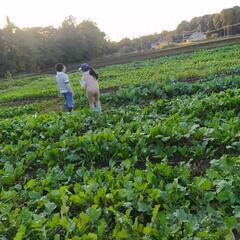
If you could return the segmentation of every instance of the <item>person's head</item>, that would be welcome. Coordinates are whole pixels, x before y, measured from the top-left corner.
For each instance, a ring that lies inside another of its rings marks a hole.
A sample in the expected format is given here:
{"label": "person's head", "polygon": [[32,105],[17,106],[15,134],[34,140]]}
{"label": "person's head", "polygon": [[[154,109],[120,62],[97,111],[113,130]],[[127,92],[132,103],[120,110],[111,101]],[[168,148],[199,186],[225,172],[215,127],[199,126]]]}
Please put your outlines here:
{"label": "person's head", "polygon": [[81,64],[81,65],[79,69],[80,70],[83,72],[86,72],[90,70],[90,68],[89,64],[85,63]]}
{"label": "person's head", "polygon": [[57,63],[55,67],[57,72],[65,72],[66,70],[66,66],[62,63]]}
{"label": "person's head", "polygon": [[89,71],[89,74],[95,78],[97,81],[98,79],[98,74],[89,64],[85,63],[81,64],[81,65],[79,69],[80,70],[83,72],[85,72]]}

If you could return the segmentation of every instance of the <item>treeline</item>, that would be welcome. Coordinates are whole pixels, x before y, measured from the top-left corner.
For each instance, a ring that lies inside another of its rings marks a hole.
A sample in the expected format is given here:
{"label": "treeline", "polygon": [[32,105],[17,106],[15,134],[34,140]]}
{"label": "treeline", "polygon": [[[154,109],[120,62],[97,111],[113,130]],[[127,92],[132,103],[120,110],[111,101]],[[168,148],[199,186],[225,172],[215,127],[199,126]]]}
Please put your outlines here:
{"label": "treeline", "polygon": [[53,66],[57,62],[62,62],[69,63],[78,62],[82,60],[87,60],[101,56],[107,53],[111,52],[111,42],[106,40],[106,34],[99,29],[96,24],[90,21],[84,21],[80,23],[76,22],[75,18],[71,16],[65,19],[59,28],[49,27],[39,27],[20,29],[7,18],[7,25],[2,29],[0,29],[0,72],[1,76],[11,73],[12,74],[23,72],[37,72]]}
{"label": "treeline", "polygon": [[[219,36],[225,35],[225,30],[218,30],[224,27],[238,23],[240,23],[240,7],[237,6],[232,8],[226,9],[216,14],[193,18],[190,22],[182,21],[174,31],[163,31],[162,33],[145,36],[131,40],[127,38],[125,38],[118,42],[112,42],[108,40],[105,33],[100,30],[94,22],[88,21],[77,23],[75,18],[71,16],[67,17],[59,28],[49,27],[19,28],[7,18],[7,25],[2,29],[0,29],[0,77],[7,76],[23,72],[39,72],[45,69],[52,67],[56,62],[73,63],[84,61],[110,54],[121,54],[130,52],[147,50],[151,48],[153,43],[161,40],[169,42],[172,41],[178,42],[182,40],[183,32],[192,31],[198,31],[215,33]],[[228,29],[228,35],[240,34],[240,25]]]}
{"label": "treeline", "polygon": [[225,27],[229,25],[233,25],[237,23],[240,23],[240,7],[236,6],[235,7],[227,9],[222,10],[220,13],[205,15],[201,17],[194,17],[190,22],[186,21],[182,21],[178,26],[176,30],[176,33],[181,33],[185,31],[191,31],[196,30],[204,32],[213,31],[217,30],[223,27]]}
{"label": "treeline", "polygon": [[[240,34],[240,24],[236,26],[230,26],[235,24],[240,23],[240,7],[236,6],[235,7],[223,10],[219,13],[206,15],[199,17],[194,17],[190,22],[186,21],[182,21],[177,27],[174,31],[163,31],[162,33],[145,36],[131,40],[127,38],[121,40],[118,44],[120,51],[125,52],[130,52],[135,51],[146,50],[151,48],[152,43],[156,42],[160,40],[168,42],[180,42],[183,40],[184,32],[188,32],[199,31],[207,33],[208,32],[207,36],[211,38],[214,34],[216,38],[217,37],[221,37],[225,35],[231,35]],[[226,29],[222,28],[226,27]]]}

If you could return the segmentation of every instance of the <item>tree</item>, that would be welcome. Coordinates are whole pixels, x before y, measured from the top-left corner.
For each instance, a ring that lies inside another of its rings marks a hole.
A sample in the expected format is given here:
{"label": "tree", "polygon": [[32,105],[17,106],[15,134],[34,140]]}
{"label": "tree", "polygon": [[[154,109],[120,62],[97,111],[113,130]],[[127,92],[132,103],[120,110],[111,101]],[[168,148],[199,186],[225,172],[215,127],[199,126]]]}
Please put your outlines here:
{"label": "tree", "polygon": [[218,29],[222,27],[222,20],[220,14],[214,14],[212,18],[213,20],[213,24],[215,29]]}
{"label": "tree", "polygon": [[176,31],[178,32],[176,33],[181,33],[185,31],[191,31],[192,30],[191,27],[190,23],[187,21],[182,21],[177,27]]}
{"label": "tree", "polygon": [[58,29],[57,34],[57,44],[61,50],[62,54],[62,59],[66,62],[73,62],[78,61],[78,60],[83,58],[84,39],[77,27],[76,19],[74,17],[70,16],[63,21],[62,26]]}
{"label": "tree", "polygon": [[84,20],[86,21],[81,22],[77,27],[83,36],[84,38],[85,44],[85,48],[84,57],[88,59],[89,59],[103,55],[106,51],[107,47],[107,42],[105,38],[106,36],[106,34],[100,30],[94,22],[88,20]]}

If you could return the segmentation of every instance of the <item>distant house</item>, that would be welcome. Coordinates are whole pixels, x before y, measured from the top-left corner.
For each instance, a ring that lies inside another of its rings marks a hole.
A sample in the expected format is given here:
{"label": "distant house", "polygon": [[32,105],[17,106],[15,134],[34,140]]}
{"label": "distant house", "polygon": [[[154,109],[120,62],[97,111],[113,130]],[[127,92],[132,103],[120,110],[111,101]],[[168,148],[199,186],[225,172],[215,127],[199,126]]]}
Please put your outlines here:
{"label": "distant house", "polygon": [[164,38],[162,37],[160,38],[156,41],[152,43],[151,44],[151,49],[155,49],[161,44],[165,43],[166,42]]}
{"label": "distant house", "polygon": [[169,45],[171,43],[172,39],[172,37],[160,37],[158,40],[152,43],[151,44],[151,49],[156,49],[160,46],[158,45]]}
{"label": "distant house", "polygon": [[200,32],[195,32],[189,36],[186,40],[188,42],[202,41],[207,39],[206,35],[204,33]]}

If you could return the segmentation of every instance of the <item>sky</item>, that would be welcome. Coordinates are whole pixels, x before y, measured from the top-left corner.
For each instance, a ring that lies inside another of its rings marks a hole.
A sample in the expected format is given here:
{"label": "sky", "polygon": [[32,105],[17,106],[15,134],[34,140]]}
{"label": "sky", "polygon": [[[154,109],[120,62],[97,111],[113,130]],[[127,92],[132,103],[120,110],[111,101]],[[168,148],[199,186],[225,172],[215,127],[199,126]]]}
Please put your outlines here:
{"label": "sky", "polygon": [[194,17],[219,12],[223,9],[235,6],[240,6],[240,0],[64,0],[1,0],[0,8],[0,29],[6,24],[6,16],[9,16],[12,22],[19,27],[53,26],[58,27],[67,15],[71,15],[75,17],[78,22],[87,19],[94,21],[102,31],[104,31],[111,40],[117,41],[125,37],[132,38],[154,33],[159,33],[163,30],[174,30],[182,20],[190,20]]}

